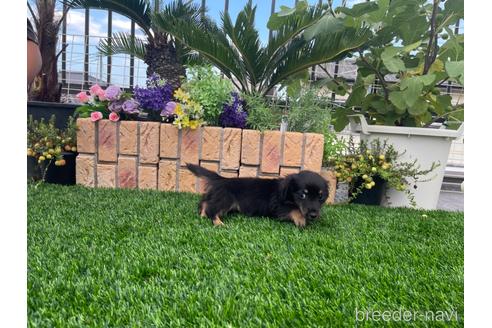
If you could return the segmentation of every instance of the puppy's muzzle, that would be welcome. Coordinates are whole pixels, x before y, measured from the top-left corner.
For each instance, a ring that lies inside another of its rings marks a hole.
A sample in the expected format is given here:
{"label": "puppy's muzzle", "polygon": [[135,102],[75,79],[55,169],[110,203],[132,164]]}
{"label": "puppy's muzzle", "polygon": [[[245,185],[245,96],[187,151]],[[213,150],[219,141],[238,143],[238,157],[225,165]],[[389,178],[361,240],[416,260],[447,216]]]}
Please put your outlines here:
{"label": "puppy's muzzle", "polygon": [[307,216],[307,218],[311,220],[318,219],[319,217],[319,211],[313,210],[309,210],[306,216]]}

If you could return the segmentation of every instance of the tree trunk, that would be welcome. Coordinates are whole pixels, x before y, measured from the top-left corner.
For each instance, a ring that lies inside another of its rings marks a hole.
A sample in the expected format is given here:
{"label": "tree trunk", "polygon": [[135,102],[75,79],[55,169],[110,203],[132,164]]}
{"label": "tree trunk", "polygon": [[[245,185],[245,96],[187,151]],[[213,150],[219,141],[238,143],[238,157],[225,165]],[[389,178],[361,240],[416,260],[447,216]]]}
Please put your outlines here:
{"label": "tree trunk", "polygon": [[147,76],[157,73],[175,88],[179,88],[181,84],[181,80],[185,75],[185,69],[180,60],[178,59],[176,49],[172,43],[166,40],[166,36],[161,34],[162,35],[155,35],[154,42],[146,44],[146,52],[144,61],[148,65],[147,70]]}
{"label": "tree trunk", "polygon": [[38,4],[38,23],[36,27],[40,51],[42,58],[42,66],[41,71],[34,81],[30,91],[29,98],[31,100],[51,102],[60,102],[61,91],[58,83],[57,60],[57,45],[59,26],[59,20],[54,17],[55,8],[54,1],[49,1],[45,3]]}

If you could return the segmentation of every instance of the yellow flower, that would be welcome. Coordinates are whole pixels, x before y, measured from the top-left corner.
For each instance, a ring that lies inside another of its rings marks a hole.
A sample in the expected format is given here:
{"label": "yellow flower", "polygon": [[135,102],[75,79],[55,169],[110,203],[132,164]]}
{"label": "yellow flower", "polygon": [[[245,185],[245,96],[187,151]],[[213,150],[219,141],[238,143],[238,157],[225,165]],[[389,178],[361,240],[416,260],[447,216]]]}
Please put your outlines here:
{"label": "yellow flower", "polygon": [[181,116],[184,114],[182,107],[182,105],[181,104],[177,104],[175,109],[175,113],[176,115]]}
{"label": "yellow flower", "polygon": [[196,129],[199,125],[200,124],[198,120],[191,120],[189,124],[190,128],[192,129]]}
{"label": "yellow flower", "polygon": [[188,127],[190,123],[189,118],[190,117],[186,116],[182,118],[182,126],[184,127]]}
{"label": "yellow flower", "polygon": [[174,97],[186,103],[189,101],[189,95],[180,88],[179,88],[175,91],[174,96]]}

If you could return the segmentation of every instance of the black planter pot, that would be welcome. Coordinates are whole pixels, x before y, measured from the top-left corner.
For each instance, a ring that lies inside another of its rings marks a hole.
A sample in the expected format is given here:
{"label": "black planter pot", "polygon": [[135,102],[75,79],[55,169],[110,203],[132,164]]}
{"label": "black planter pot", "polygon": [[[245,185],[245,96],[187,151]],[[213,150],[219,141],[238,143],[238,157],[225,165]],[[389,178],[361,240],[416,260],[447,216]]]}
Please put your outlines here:
{"label": "black planter pot", "polygon": [[[67,185],[74,185],[76,182],[76,159],[77,153],[67,152],[63,152],[62,154],[65,161],[65,166],[56,166],[53,159],[50,163],[46,172],[45,178],[45,182],[54,184]],[[48,162],[43,165],[37,165],[36,159],[32,157],[28,157],[28,180],[38,180],[42,179],[42,176]]]}
{"label": "black planter pot", "polygon": [[[361,193],[358,194],[355,198],[351,200],[351,203],[367,205],[380,205],[383,198],[386,187],[386,181],[378,176],[373,178],[375,186],[370,189],[363,188]],[[352,195],[364,182],[363,178],[358,178],[355,183],[353,187],[349,191],[350,198]]]}
{"label": "black planter pot", "polygon": [[67,124],[69,116],[74,116],[75,110],[79,105],[75,104],[68,104],[48,102],[28,101],[27,104],[27,116],[32,115],[35,120],[40,120],[42,117],[46,121],[50,119],[53,114],[56,118],[55,122],[55,126],[60,129],[64,129]]}

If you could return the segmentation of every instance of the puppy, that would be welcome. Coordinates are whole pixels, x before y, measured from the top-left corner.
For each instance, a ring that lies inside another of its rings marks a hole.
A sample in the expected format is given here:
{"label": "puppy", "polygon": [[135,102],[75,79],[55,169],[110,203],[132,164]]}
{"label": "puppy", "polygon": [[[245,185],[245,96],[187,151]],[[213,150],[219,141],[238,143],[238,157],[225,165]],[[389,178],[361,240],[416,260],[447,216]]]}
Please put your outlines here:
{"label": "puppy", "polygon": [[290,175],[284,178],[274,179],[246,178],[225,178],[215,173],[197,165],[187,164],[187,168],[197,176],[206,179],[207,183],[206,191],[199,204],[199,212],[202,217],[208,217],[215,226],[223,224],[220,218],[231,212],[239,212],[249,216],[264,216],[286,221],[291,221],[298,227],[304,227],[306,223],[319,218],[321,208],[328,196],[328,186],[325,180],[318,174],[311,171],[302,171],[297,174]]}

